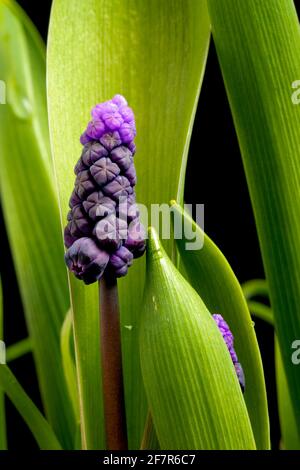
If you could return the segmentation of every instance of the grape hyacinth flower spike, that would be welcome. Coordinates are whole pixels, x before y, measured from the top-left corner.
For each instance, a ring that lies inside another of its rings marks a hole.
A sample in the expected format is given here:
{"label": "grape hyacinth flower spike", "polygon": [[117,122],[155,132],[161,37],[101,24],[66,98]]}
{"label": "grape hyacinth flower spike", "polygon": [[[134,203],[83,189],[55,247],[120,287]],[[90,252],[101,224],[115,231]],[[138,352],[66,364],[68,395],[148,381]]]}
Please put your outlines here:
{"label": "grape hyacinth flower spike", "polygon": [[217,325],[219,330],[222,335],[227,347],[229,352],[236,371],[237,376],[243,393],[245,389],[245,379],[243,370],[241,365],[238,361],[237,355],[234,348],[234,338],[232,333],[227,323],[224,319],[220,314],[213,314],[213,317]]}
{"label": "grape hyacinth flower spike", "polygon": [[136,130],[133,112],[122,95],[115,95],[113,99],[97,105],[91,111],[92,118],[80,139],[83,146],[83,150],[74,170],[76,176],[74,188],[69,202],[70,210],[68,216],[68,222],[65,228],[64,239],[66,248],[65,261],[70,271],[78,278],[89,284],[97,281],[104,275],[111,277],[120,277],[125,275],[134,258],[141,256],[145,250],[145,231],[139,220],[139,215],[136,207],[134,187],[136,183],[136,175],[134,163],[135,146],[134,141]]}
{"label": "grape hyacinth flower spike", "polygon": [[122,364],[117,278],[125,276],[134,259],[140,257],[145,251],[145,231],[139,219],[139,213],[135,200],[134,188],[137,180],[134,162],[135,147],[134,140],[136,133],[134,114],[123,96],[117,95],[110,100],[95,106],[91,112],[92,119],[79,140],[83,146],[82,153],[74,168],[75,178],[75,185],[69,201],[70,208],[64,233],[64,241],[66,248],[65,261],[70,271],[79,279],[89,284],[99,281],[99,289],[100,301],[99,306],[101,341],[101,348],[105,428],[106,432],[106,446],[108,450],[127,450],[126,420],[124,400]]}

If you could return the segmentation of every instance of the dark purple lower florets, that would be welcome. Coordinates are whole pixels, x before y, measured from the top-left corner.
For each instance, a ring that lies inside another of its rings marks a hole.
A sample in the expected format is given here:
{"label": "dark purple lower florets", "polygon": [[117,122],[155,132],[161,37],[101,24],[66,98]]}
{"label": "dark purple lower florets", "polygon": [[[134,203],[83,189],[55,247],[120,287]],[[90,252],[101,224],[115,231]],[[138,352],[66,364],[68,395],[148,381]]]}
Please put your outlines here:
{"label": "dark purple lower florets", "polygon": [[96,105],[92,110],[92,119],[80,139],[83,146],[82,154],[77,163],[74,170],[76,175],[75,186],[69,202],[70,210],[64,234],[65,245],[68,249],[65,256],[66,264],[76,277],[87,283],[95,282],[103,275],[105,269],[108,276],[120,277],[125,275],[134,258],[141,256],[145,250],[145,231],[139,220],[139,211],[135,201],[134,187],[136,183],[136,174],[134,164],[135,145],[133,140],[136,133],[133,111],[128,107],[125,98],[117,94],[112,100]]}

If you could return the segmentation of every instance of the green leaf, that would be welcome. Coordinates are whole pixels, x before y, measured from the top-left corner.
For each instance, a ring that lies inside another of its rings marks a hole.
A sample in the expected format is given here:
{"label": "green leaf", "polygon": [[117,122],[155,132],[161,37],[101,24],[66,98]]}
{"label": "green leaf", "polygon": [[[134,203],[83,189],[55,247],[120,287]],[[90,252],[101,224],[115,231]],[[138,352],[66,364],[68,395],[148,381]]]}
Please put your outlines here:
{"label": "green leaf", "polygon": [[61,448],[60,444],[48,423],[18,382],[9,368],[5,365],[0,365],[0,386],[7,395],[21,415],[34,436],[41,450],[60,450]]}
{"label": "green leaf", "polygon": [[60,232],[58,205],[55,194],[53,176],[50,170],[49,145],[46,123],[45,78],[45,53],[41,42],[33,26],[24,17],[14,3],[2,1],[0,5],[0,78],[6,82],[7,96],[7,105],[0,105],[0,166],[1,201],[4,211],[5,221],[25,311],[27,324],[32,343],[42,397],[47,416],[64,447],[71,447],[74,422],[65,384],[60,356],[59,339],[61,325],[69,305],[66,273],[63,262],[63,250]]}
{"label": "green leaf", "polygon": [[[269,424],[265,385],[261,359],[252,320],[240,285],[228,262],[222,253],[214,243],[176,203],[172,203],[174,218],[181,223],[184,229],[183,237],[176,240],[183,266],[191,284],[201,297],[209,310],[213,313],[220,313],[228,323],[235,338],[235,347],[239,360],[243,367],[246,379],[245,398],[256,442],[257,449],[268,449],[270,445],[269,438]],[[185,227],[190,227],[190,231],[196,234],[198,240],[204,240],[203,248],[197,251],[185,249],[190,241],[185,237]]]}
{"label": "green leaf", "polygon": [[79,406],[77,384],[76,370],[73,351],[71,347],[72,345],[71,341],[72,337],[72,312],[73,311],[69,310],[65,318],[62,328],[60,341],[62,360],[64,373],[69,395],[73,408],[74,414],[78,423],[79,423],[80,419]]}
{"label": "green leaf", "polygon": [[[54,0],[50,26],[48,64],[48,97],[54,161],[57,177],[63,224],[65,224],[69,198],[74,184],[74,177],[72,169],[80,154],[79,137],[88,122],[91,108],[94,104],[108,99],[118,92],[124,94],[135,112],[137,125],[137,153],[135,161],[138,177],[137,200],[149,208],[151,203],[167,203],[171,197],[182,197],[186,161],[191,131],[208,49],[210,32],[206,0],[150,0],[129,0],[125,2],[118,0]],[[80,375],[79,383],[85,442],[87,448],[98,448],[103,445],[103,430],[99,429],[102,418],[99,390],[101,386],[98,351],[99,337],[98,332],[97,291],[95,287],[86,288],[71,278],[72,302],[74,310],[74,325],[77,359]],[[119,281],[121,308],[122,341],[129,447],[135,449],[139,448],[146,418],[147,407],[141,378],[138,349],[138,322],[145,276],[145,265],[143,259],[135,263],[126,279]],[[65,24],[71,22],[72,28],[66,29]]]}
{"label": "green leaf", "polygon": [[287,382],[280,351],[277,338],[275,336],[275,355],[276,377],[278,401],[278,407],[281,429],[282,440],[281,445],[284,450],[300,450],[300,438],[295,415],[293,409]]}
{"label": "green leaf", "polygon": [[[5,404],[5,400],[4,395],[2,390],[0,390],[0,450],[6,450],[7,448],[6,425]],[[0,341],[3,341],[3,304],[2,287],[1,276],[0,278]],[[0,351],[0,360],[1,358],[1,350]],[[0,347],[1,348],[1,344]]]}
{"label": "green leaf", "polygon": [[11,362],[21,357],[26,354],[32,352],[32,343],[31,338],[28,337],[8,347],[6,353],[6,360],[7,362]]}
{"label": "green leaf", "polygon": [[212,317],[199,296],[177,270],[165,253],[153,228],[149,233],[149,241],[147,255],[147,273],[145,295],[141,321],[140,342],[141,363],[144,382],[156,432],[162,449],[255,449],[255,443],[247,410],[233,364],[226,345]]}
{"label": "green leaf", "polygon": [[291,343],[300,336],[300,223],[299,219],[300,207],[300,106],[293,103],[293,84],[300,76],[300,28],[293,0],[270,0],[266,1],[252,0],[208,0],[214,37],[238,137],[244,164],[257,226],[265,270],[270,292],[270,298],[285,371],[293,405],[294,412],[300,431],[300,377],[299,370],[290,360]]}
{"label": "green leaf", "polygon": [[269,291],[268,286],[266,280],[262,279],[254,279],[244,283],[242,286],[243,293],[247,301],[248,300],[258,296],[269,297]]}

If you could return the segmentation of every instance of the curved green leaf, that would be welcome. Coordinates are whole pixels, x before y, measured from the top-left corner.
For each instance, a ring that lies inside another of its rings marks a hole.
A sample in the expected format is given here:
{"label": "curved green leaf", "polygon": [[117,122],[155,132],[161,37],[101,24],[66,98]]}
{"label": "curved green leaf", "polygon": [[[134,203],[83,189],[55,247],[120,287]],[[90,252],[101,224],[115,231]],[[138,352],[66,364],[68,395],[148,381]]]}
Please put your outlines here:
{"label": "curved green leaf", "polygon": [[162,449],[255,449],[255,444],[247,410],[233,364],[224,340],[207,308],[196,292],[180,274],[167,256],[160,243],[153,228],[150,233],[147,255],[147,273],[144,305],[141,317],[140,345],[141,363],[144,382],[156,432]]}
{"label": "curved green leaf", "polygon": [[[116,93],[124,94],[135,112],[138,133],[136,163],[138,177],[137,201],[150,207],[151,203],[166,203],[173,197],[182,196],[187,153],[197,101],[209,44],[210,28],[205,0],[126,0],[55,0],[52,9],[49,39],[48,70],[48,97],[54,161],[57,177],[63,224],[65,223],[69,198],[74,181],[73,167],[80,154],[79,137],[88,122],[91,107],[96,103],[109,99]],[[74,313],[74,325],[81,403],[84,443],[87,448],[103,447],[102,410],[99,391],[101,387],[98,351],[99,338],[97,291],[95,287],[87,288],[70,278]],[[135,449],[139,448],[146,418],[147,407],[141,379],[138,350],[138,321],[145,276],[145,265],[142,259],[135,263],[126,279],[119,282],[121,313],[123,358],[129,446]],[[66,23],[71,23],[72,27],[66,29]]]}
{"label": "curved green leaf", "polygon": [[191,227],[192,231],[197,234],[199,240],[204,238],[203,248],[197,251],[186,250],[186,244],[190,242],[183,234],[183,238],[176,241],[184,268],[192,285],[199,294],[212,313],[220,313],[227,321],[235,337],[235,348],[245,373],[246,383],[245,398],[256,442],[257,449],[268,449],[270,445],[269,438],[269,424],[265,385],[261,359],[253,325],[241,287],[226,258],[212,241],[195,223],[188,214],[183,211],[179,205],[172,203],[174,217],[178,218],[183,227]]}
{"label": "curved green leaf", "polygon": [[12,373],[6,365],[0,365],[0,386],[7,395],[21,415],[34,436],[41,450],[60,450],[61,446],[51,428],[49,424],[25,392]]}
{"label": "curved green leaf", "polygon": [[55,194],[53,176],[50,170],[49,141],[46,124],[45,76],[45,52],[34,28],[28,21],[23,21],[24,17],[14,3],[0,1],[0,78],[6,82],[7,104],[0,106],[0,167],[1,202],[3,206],[5,221],[25,311],[27,324],[32,341],[42,397],[47,416],[64,447],[71,447],[74,422],[67,395],[62,368],[59,344],[59,337],[61,325],[69,304],[66,273],[62,262],[63,256],[63,248],[60,234],[58,204]]}
{"label": "curved green leaf", "polygon": [[[2,390],[0,390],[0,450],[6,450],[7,448],[6,426],[5,404],[5,400],[4,395]],[[1,276],[0,278],[0,341],[3,341],[3,306],[2,287]],[[1,358],[1,351],[0,353],[0,360]]]}
{"label": "curved green leaf", "polygon": [[252,0],[208,0],[215,41],[242,154],[259,237],[276,329],[293,406],[300,432],[300,377],[299,370],[290,360],[291,343],[300,336],[300,224],[299,220],[300,206],[300,106],[296,104],[293,95],[295,91],[292,85],[300,76],[300,27],[293,0],[270,0],[266,1]]}
{"label": "curved green leaf", "polygon": [[7,348],[6,354],[6,358],[7,362],[10,362],[15,360],[19,358],[28,353],[32,352],[32,341],[30,337],[24,339],[17,342],[17,343],[13,344]]}

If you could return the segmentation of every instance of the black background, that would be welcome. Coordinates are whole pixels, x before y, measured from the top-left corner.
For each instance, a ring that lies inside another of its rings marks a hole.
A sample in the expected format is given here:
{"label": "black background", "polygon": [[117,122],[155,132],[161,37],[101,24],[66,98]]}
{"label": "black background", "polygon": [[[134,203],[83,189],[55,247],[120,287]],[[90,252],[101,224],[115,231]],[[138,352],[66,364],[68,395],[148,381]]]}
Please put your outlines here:
{"label": "black background", "polygon": [[[210,47],[209,56],[192,136],[187,169],[185,199],[187,203],[205,203],[205,229],[227,257],[240,282],[255,278],[263,278],[264,274],[252,210],[237,140],[213,42]],[[26,332],[21,303],[2,216],[0,222],[1,249],[0,266],[4,293],[5,331],[5,340],[7,345],[12,344],[26,336]],[[273,328],[256,319],[256,331],[262,354],[266,377],[271,425],[271,436],[273,449],[278,449],[280,436],[276,398],[276,388],[274,374],[274,361]],[[36,445],[29,431],[11,404],[7,402],[8,437],[10,449],[35,449]],[[11,368],[34,401],[41,407],[35,372],[31,354],[11,363]],[[19,0],[20,4],[33,21],[46,41],[51,1]]]}

